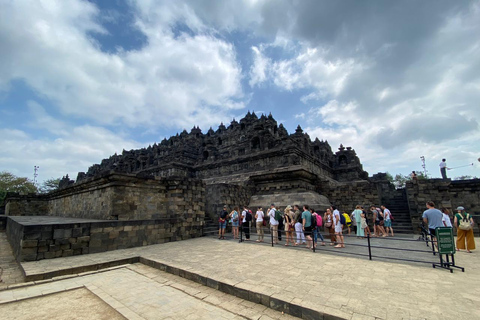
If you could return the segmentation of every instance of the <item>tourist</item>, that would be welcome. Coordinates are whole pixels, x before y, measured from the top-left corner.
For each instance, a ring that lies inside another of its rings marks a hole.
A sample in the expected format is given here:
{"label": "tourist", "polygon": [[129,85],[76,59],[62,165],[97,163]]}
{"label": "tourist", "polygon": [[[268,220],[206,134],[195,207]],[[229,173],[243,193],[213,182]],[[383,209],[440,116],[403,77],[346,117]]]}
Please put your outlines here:
{"label": "tourist", "polygon": [[321,215],[315,212],[316,211],[312,208],[311,207],[310,211],[312,214],[312,221],[315,220],[315,224],[314,228],[312,222],[312,228],[314,247],[315,245],[316,248],[317,244],[318,237],[320,237],[322,246],[325,246],[325,244],[323,236],[320,230],[320,226],[321,227],[323,222],[322,219]]}
{"label": "tourist", "polygon": [[[464,207],[460,206],[456,209],[458,214],[455,214],[454,223],[455,227],[457,230],[457,240],[456,244],[457,246],[457,250],[464,249],[469,253],[476,248],[475,243],[473,229],[474,222],[472,217],[465,211]],[[464,245],[466,241],[466,246]]]}
{"label": "tourist", "polygon": [[235,239],[239,238],[239,215],[238,211],[239,211],[238,207],[234,207],[234,209],[229,215],[232,222],[232,227],[233,239]]}
{"label": "tourist", "polygon": [[346,212],[342,213],[342,214],[345,220],[346,224],[345,224],[348,230],[348,235],[352,234],[351,233],[351,228],[352,222],[349,215]]}
{"label": "tourist", "polygon": [[313,249],[313,240],[311,236],[312,232],[312,228],[311,224],[312,216],[311,211],[310,213],[308,204],[303,206],[302,219],[302,228],[304,232],[305,236],[307,240],[307,245],[305,246],[309,249]]}
{"label": "tourist", "polygon": [[357,205],[355,210],[352,212],[352,216],[353,216],[356,222],[356,235],[357,237],[361,237],[363,238],[365,236],[364,231],[364,226],[362,226],[362,219],[365,219],[360,205]]}
{"label": "tourist", "polygon": [[442,161],[439,165],[442,178],[443,179],[447,179],[447,177],[446,170],[450,168],[447,167],[446,160],[447,159],[442,159]]}
{"label": "tourist", "polygon": [[412,173],[410,175],[412,181],[417,181],[417,175],[414,170],[413,172],[412,170]]}
{"label": "tourist", "polygon": [[295,225],[296,237],[296,241],[294,245],[296,246],[300,244],[305,244],[305,235],[304,235],[302,222],[301,213],[299,209],[298,205],[294,205],[294,217]]}
{"label": "tourist", "polygon": [[270,220],[271,231],[273,234],[274,243],[277,244],[278,244],[278,230],[279,222],[280,221],[276,220],[275,212],[276,214],[276,209],[274,204],[271,204],[270,209],[268,213]]}
{"label": "tourist", "polygon": [[365,235],[370,236],[371,236],[371,232],[369,226],[369,221],[368,217],[367,212],[362,206],[361,209],[363,213],[364,217],[362,219],[362,227],[364,230]]}
{"label": "tourist", "polygon": [[328,230],[331,242],[330,244],[331,246],[335,245],[336,241],[335,232],[334,233],[333,215],[331,211],[331,209],[327,208],[325,213],[324,214],[324,219],[323,217],[324,225],[324,229],[327,230]]}
{"label": "tourist", "polygon": [[261,206],[257,209],[255,216],[256,222],[257,238],[256,242],[263,242],[264,238],[264,232],[263,228],[264,224],[264,213]]}
{"label": "tourist", "polygon": [[384,218],[382,213],[380,209],[375,207],[376,206],[371,206],[371,212],[373,213],[374,225],[374,237],[382,236],[383,237],[387,237],[387,235],[385,231],[383,226],[384,224]]}
{"label": "tourist", "polygon": [[243,207],[242,216],[242,227],[243,231],[245,234],[245,240],[248,241],[250,240],[250,231],[249,224],[251,220],[252,222],[252,216],[249,211],[247,206],[245,206]]}
{"label": "tourist", "polygon": [[331,210],[333,211],[333,220],[336,238],[337,246],[336,244],[335,248],[343,248],[345,247],[343,233],[342,235],[343,226],[341,222],[340,213],[335,206],[331,206]]}
{"label": "tourist", "polygon": [[289,243],[294,244],[294,237],[293,233],[295,228],[294,216],[292,211],[292,207],[289,205],[285,208],[284,213],[285,224],[284,228],[286,235],[286,242],[285,246],[288,246]]}
{"label": "tourist", "polygon": [[445,227],[449,227],[451,228],[453,227],[450,216],[450,212],[447,208],[443,207],[442,206],[441,211],[443,215],[442,221]]}
{"label": "tourist", "polygon": [[383,204],[381,207],[382,211],[383,209],[384,221],[384,227],[386,231],[387,237],[391,232],[391,235],[393,238],[394,234],[392,226],[392,215],[389,209],[387,209]]}
{"label": "tourist", "polygon": [[276,220],[279,222],[278,227],[278,241],[281,241],[282,239],[282,231],[284,228],[284,216],[282,212],[283,211],[277,210],[280,217],[280,219]]}
{"label": "tourist", "polygon": [[442,220],[443,216],[442,212],[439,210],[435,208],[435,205],[433,201],[428,201],[426,204],[427,210],[424,211],[422,217],[425,224],[428,225],[429,231],[433,243],[435,246],[436,240],[436,236],[435,229],[439,227],[443,227],[444,225]]}
{"label": "tourist", "polygon": [[225,205],[219,215],[219,226],[218,239],[225,239],[224,234],[225,234],[226,224],[227,223],[226,220],[228,215],[227,206]]}

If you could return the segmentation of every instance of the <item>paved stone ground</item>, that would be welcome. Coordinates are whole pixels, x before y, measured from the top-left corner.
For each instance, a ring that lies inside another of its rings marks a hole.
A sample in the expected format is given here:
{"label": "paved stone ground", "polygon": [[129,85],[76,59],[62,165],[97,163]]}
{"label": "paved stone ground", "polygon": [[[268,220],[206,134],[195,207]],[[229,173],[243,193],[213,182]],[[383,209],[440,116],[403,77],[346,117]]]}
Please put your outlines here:
{"label": "paved stone ground", "polygon": [[[124,319],[185,319],[231,319],[235,320],[246,319],[283,319],[290,320],[295,318],[267,308],[267,307],[225,294],[219,291],[168,273],[138,263],[130,265],[117,267],[70,277],[63,277],[29,286],[18,286],[9,290],[0,291],[0,315],[10,319]],[[79,295],[75,292],[82,288],[87,289],[107,305],[110,310],[98,305],[96,301],[90,301],[87,305],[93,310],[89,310],[84,307],[85,294],[78,296],[79,301],[72,301],[72,295]],[[48,301],[38,301],[50,297],[56,302]],[[69,316],[65,310],[72,312]],[[46,312],[51,313],[49,318]],[[37,308],[27,308],[33,306]]]}
{"label": "paved stone ground", "polygon": [[12,250],[7,240],[6,233],[4,232],[0,232],[0,289],[12,284],[24,282],[24,278],[20,268],[13,255]]}
{"label": "paved stone ground", "polygon": [[[286,311],[294,311],[293,307],[313,310],[324,315],[324,319],[336,317],[346,319],[480,319],[480,254],[460,252],[455,255],[457,264],[466,268],[466,272],[456,271],[452,274],[445,270],[434,269],[427,264],[406,264],[377,261],[343,255],[329,247],[322,247],[315,253],[304,249],[281,246],[272,246],[250,242],[225,241],[212,238],[195,239],[145,247],[72,257],[22,263],[28,277],[41,276],[45,278],[68,273],[68,269],[75,268],[75,271],[92,268],[98,269],[104,267],[110,261],[139,257],[141,261],[183,276],[193,275],[211,287],[226,288],[230,286],[256,296],[268,297],[271,307],[291,306]],[[22,297],[18,290],[11,286],[9,290],[0,291],[0,301]],[[424,243],[412,241],[407,243],[428,250]],[[131,272],[136,268],[147,268],[136,264],[128,268]],[[194,288],[198,283],[187,282],[186,288]],[[214,292],[226,296],[221,292],[207,287],[207,292]],[[110,273],[96,271],[99,278]],[[258,319],[259,313],[247,318]],[[127,285],[125,290],[136,292]],[[247,294],[246,305],[252,296]],[[118,311],[130,320],[131,316]],[[44,284],[40,281],[32,289]],[[262,311],[274,312],[270,308]],[[95,288],[87,287],[95,293]],[[234,309],[228,312],[238,312]]]}
{"label": "paved stone ground", "polygon": [[[14,303],[0,304],[0,312],[2,319],[6,319],[13,320],[17,319],[54,320],[63,320],[67,319],[84,320],[94,319],[103,320],[118,320],[127,319],[94,294],[85,288],[77,289],[35,297],[18,301]],[[61,308],[59,308],[59,302],[61,302]]]}

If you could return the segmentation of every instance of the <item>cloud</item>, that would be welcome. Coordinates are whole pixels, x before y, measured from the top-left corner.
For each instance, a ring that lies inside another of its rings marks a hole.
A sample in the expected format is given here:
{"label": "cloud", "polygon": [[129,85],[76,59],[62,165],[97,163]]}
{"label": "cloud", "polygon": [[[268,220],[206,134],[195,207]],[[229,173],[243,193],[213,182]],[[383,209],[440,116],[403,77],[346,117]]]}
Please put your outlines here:
{"label": "cloud", "polygon": [[0,158],[0,168],[9,168],[12,173],[22,176],[29,172],[33,172],[33,165],[40,166],[38,182],[52,177],[55,178],[68,173],[74,180],[78,172],[87,170],[92,164],[97,163],[102,159],[108,157],[116,152],[121,153],[123,148],[128,150],[142,147],[143,145],[130,139],[125,139],[106,129],[89,125],[84,125],[72,128],[70,132],[49,138],[39,138],[20,130],[0,129],[0,135],[9,138],[0,140],[1,153]]}
{"label": "cloud", "polygon": [[[125,124],[130,127],[163,125],[169,127],[195,124],[199,109],[214,120],[220,114],[224,118],[232,107],[236,109],[242,107],[241,68],[237,62],[235,48],[229,43],[209,32],[199,20],[191,25],[199,33],[191,34],[175,34],[172,23],[183,18],[193,21],[195,17],[187,10],[180,17],[174,6],[168,7],[151,3],[152,11],[140,10],[146,5],[134,7],[135,23],[131,28],[138,28],[147,38],[147,44],[137,50],[103,53],[93,35],[100,33],[105,34],[105,29],[98,23],[100,12],[93,4],[83,1],[70,0],[47,2],[10,2],[2,6],[0,17],[1,60],[0,65],[0,87],[7,91],[9,82],[16,79],[23,79],[27,85],[47,99],[63,114],[78,117],[101,124]],[[163,20],[149,20],[151,14],[161,12],[166,16]]]}

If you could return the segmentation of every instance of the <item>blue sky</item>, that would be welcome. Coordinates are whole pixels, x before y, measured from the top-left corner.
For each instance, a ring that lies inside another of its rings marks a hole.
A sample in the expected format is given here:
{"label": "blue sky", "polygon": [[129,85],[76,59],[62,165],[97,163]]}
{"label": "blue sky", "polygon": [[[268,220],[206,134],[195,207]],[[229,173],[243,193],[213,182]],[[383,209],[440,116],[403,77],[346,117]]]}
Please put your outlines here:
{"label": "blue sky", "polygon": [[480,176],[480,105],[480,1],[412,1],[390,2],[366,1],[284,1],[262,0],[228,1],[83,1],[79,0],[25,1],[0,0],[0,135],[0,170],[32,178],[34,166],[40,166],[38,181],[68,175],[73,176],[116,152],[144,147],[196,125],[206,132],[211,125],[215,130],[220,123],[242,118],[249,111],[270,113],[292,133],[298,124],[314,139],[328,140],[335,151],[341,143],[354,147],[368,173],[385,172],[407,174],[413,170],[422,171],[420,157],[425,155],[429,175],[439,177],[438,163],[445,157],[449,167],[475,165],[448,171],[451,177],[465,175]]}

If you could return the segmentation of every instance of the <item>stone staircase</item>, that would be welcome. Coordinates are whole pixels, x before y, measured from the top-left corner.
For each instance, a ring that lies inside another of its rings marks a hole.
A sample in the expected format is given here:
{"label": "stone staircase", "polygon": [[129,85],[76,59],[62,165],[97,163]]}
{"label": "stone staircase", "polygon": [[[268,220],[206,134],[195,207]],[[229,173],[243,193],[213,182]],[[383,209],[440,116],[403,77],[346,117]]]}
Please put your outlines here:
{"label": "stone staircase", "polygon": [[392,226],[394,233],[405,234],[413,234],[414,232],[411,219],[406,196],[404,189],[398,189],[393,197],[388,199],[383,199],[384,201],[382,202],[391,212],[395,220],[393,221]]}

